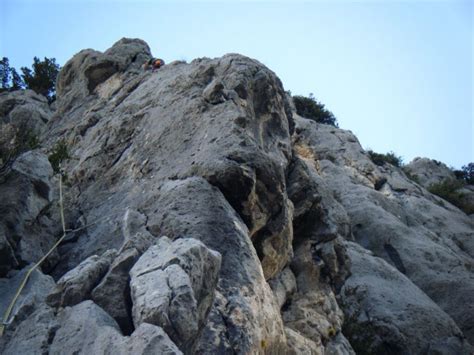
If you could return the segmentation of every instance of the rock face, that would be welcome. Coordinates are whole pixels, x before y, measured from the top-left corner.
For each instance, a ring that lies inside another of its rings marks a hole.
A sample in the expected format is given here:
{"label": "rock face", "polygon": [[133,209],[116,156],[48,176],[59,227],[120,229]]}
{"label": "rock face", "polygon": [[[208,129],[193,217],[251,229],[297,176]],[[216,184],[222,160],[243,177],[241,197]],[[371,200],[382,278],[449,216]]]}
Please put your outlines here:
{"label": "rock face", "polygon": [[[375,166],[351,132],[313,122],[297,115],[278,77],[261,63],[234,53],[219,58],[170,63],[154,72],[142,72],[141,66],[151,55],[148,45],[141,40],[122,39],[104,53],[84,49],[65,64],[58,78],[56,110],[42,129],[42,149],[18,156],[0,182],[0,256],[0,286],[16,285],[21,277],[17,270],[39,259],[61,234],[57,202],[57,183],[45,154],[62,138],[67,144],[71,158],[62,164],[69,180],[64,189],[67,228],[73,230],[37,273],[45,281],[24,291],[24,297],[35,299],[15,312],[0,342],[0,353],[15,353],[196,354],[292,354],[417,353],[470,354],[473,348],[474,240],[472,219],[409,179],[401,169],[389,165]],[[1,292],[0,304],[7,306],[13,292]],[[10,114],[20,103],[15,101],[4,110],[0,95],[0,109]],[[13,123],[4,118],[2,129]]]}
{"label": "rock face", "polygon": [[3,124],[10,124],[14,126],[32,130],[35,134],[41,134],[47,123],[51,119],[52,113],[47,100],[44,96],[37,94],[31,90],[25,90],[23,91],[5,92],[0,94],[0,122]]}
{"label": "rock face", "polygon": [[455,176],[452,170],[450,169],[444,164],[438,161],[433,160],[426,158],[415,158],[413,161],[406,165],[405,170],[411,174],[423,187],[427,188],[434,184],[440,183],[446,180],[454,180]]}
{"label": "rock face", "polygon": [[[0,276],[4,276],[12,269],[24,266],[28,263],[36,262],[54,244],[56,229],[51,225],[55,218],[47,212],[53,200],[53,185],[52,181],[53,171],[47,157],[39,151],[35,150],[21,154],[5,171],[5,175],[1,177],[0,192],[0,240]],[[53,254],[53,259],[57,258],[57,254]]]}

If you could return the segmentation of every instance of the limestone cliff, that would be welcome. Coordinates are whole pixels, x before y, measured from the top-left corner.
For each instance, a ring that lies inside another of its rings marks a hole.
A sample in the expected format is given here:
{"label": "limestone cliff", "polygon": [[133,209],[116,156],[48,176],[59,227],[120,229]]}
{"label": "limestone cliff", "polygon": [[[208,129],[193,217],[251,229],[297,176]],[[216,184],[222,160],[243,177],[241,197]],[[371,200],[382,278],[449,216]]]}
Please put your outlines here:
{"label": "limestone cliff", "polygon": [[154,72],[144,72],[140,66],[152,53],[142,40],[122,39],[103,53],[87,49],[77,54],[62,68],[57,81],[57,101],[53,110],[31,93],[0,94],[2,132],[15,124],[14,113],[22,107],[34,116],[34,129],[41,134],[41,147],[4,164],[0,173],[0,310],[5,310],[28,267],[46,253],[62,233],[58,202],[58,174],[54,174],[46,155],[63,139],[71,156],[61,164],[68,181],[63,188],[68,237],[33,275],[15,307],[0,343],[0,353],[180,354],[351,354],[355,353],[398,354],[471,354],[474,340],[474,223],[470,217],[408,178],[402,170],[390,165],[376,166],[351,132],[318,123],[298,116],[277,75],[257,61],[234,53],[218,58],[171,63]]}

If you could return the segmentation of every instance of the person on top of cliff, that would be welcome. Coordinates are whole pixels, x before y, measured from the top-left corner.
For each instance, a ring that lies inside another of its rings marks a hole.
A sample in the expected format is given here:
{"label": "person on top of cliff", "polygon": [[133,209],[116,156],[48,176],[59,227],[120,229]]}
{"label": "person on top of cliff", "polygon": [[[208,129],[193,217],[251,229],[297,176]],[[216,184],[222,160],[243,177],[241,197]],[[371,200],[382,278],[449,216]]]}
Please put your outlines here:
{"label": "person on top of cliff", "polygon": [[150,59],[144,63],[143,68],[145,70],[152,69],[150,70],[154,71],[165,65],[165,63],[163,59],[157,58],[152,58]]}

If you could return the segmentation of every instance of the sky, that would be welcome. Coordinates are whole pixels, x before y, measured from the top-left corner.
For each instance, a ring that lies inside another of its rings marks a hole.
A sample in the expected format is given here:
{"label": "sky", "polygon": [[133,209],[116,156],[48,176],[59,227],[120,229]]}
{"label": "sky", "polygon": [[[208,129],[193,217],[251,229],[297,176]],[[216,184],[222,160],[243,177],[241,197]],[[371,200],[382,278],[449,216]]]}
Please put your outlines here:
{"label": "sky", "polygon": [[436,159],[456,168],[474,161],[473,66],[473,28],[474,6],[472,0],[405,0],[351,1],[347,0],[291,1],[180,1],[32,0],[0,0],[0,57],[7,56],[14,67],[31,66],[33,56],[55,58],[62,66],[76,53],[85,48],[104,51],[122,37],[141,38],[148,43],[154,56],[169,62],[176,60],[190,61],[199,57],[218,57],[230,52],[243,54],[259,60],[279,76],[285,88],[294,94],[308,96],[310,92],[337,117],[340,127],[354,132],[364,148],[383,153],[393,151],[407,163],[418,156]]}

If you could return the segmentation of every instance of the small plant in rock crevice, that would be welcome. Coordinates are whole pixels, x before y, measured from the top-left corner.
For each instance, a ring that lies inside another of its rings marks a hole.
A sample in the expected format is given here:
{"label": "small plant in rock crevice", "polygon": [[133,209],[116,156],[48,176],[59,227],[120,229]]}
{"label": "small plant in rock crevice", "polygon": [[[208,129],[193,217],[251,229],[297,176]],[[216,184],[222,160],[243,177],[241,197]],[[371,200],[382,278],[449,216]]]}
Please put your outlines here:
{"label": "small plant in rock crevice", "polygon": [[48,157],[48,158],[55,173],[59,173],[60,171],[60,166],[62,162],[70,158],[70,157],[67,144],[65,140],[63,139],[62,139],[57,142],[53,148],[51,153]]}

